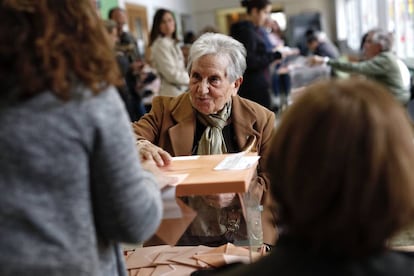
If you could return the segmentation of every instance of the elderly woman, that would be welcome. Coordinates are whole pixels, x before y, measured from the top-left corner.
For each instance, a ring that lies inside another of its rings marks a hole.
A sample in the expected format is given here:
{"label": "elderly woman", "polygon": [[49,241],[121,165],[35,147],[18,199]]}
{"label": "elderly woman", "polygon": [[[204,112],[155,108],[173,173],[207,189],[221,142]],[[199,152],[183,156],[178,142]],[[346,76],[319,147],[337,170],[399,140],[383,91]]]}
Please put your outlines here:
{"label": "elderly woman", "polygon": [[405,105],[409,101],[410,97],[409,85],[410,83],[409,79],[410,77],[408,69],[403,62],[391,52],[392,44],[392,38],[390,34],[380,29],[374,29],[368,33],[363,45],[363,51],[365,60],[360,62],[348,62],[335,59],[330,59],[326,57],[315,56],[311,58],[311,64],[321,64],[326,63],[334,69],[347,72],[361,74],[388,87],[390,92],[396,100]]}
{"label": "elderly woman", "polygon": [[[206,33],[196,40],[192,46],[189,55],[188,71],[190,78],[189,91],[177,97],[158,97],[154,98],[151,111],[133,124],[137,140],[138,149],[142,158],[153,160],[161,167],[170,164],[171,156],[204,155],[237,152],[244,149],[254,137],[256,141],[255,149],[262,158],[258,166],[257,177],[254,181],[252,193],[261,198],[263,192],[267,190],[268,181],[262,169],[262,162],[266,160],[269,147],[271,134],[275,123],[275,117],[273,113],[260,105],[236,95],[243,80],[243,74],[246,67],[246,51],[242,44],[228,36],[221,34]],[[218,245],[246,238],[245,227],[241,227],[243,222],[240,204],[234,194],[225,194],[206,197],[191,197],[186,199],[189,205],[198,210],[198,216],[181,239],[180,244],[195,244]],[[275,227],[267,224],[267,219],[264,225],[264,241],[270,243],[275,235]]]}
{"label": "elderly woman", "polygon": [[[310,87],[284,114],[272,140],[272,145],[266,167],[270,175],[270,191],[278,203],[279,222],[284,230],[271,254],[248,266],[240,266],[215,275],[231,276],[256,275],[313,275],[317,276],[334,275],[382,275],[397,276],[414,275],[414,257],[386,248],[387,240],[402,228],[412,223],[414,219],[414,149],[412,128],[402,107],[394,101],[386,89],[370,81],[364,80],[348,81],[326,81]],[[199,273],[194,275],[212,275]]]}
{"label": "elderly woman", "polygon": [[244,75],[244,82],[241,87],[239,92],[240,96],[250,99],[258,103],[267,108],[271,108],[270,91],[270,77],[269,66],[282,59],[282,54],[274,49],[269,51],[266,47],[264,34],[259,31],[264,27],[266,20],[269,16],[272,8],[272,3],[268,0],[244,0],[240,2],[246,9],[247,19],[233,24],[230,31],[232,37],[243,43],[247,51],[247,69]]}

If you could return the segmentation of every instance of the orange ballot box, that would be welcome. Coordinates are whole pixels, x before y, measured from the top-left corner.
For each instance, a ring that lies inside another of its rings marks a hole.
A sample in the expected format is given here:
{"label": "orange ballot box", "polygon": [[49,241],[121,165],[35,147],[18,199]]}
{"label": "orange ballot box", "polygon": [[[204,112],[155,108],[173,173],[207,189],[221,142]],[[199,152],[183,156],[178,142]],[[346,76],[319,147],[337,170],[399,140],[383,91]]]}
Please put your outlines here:
{"label": "orange ballot box", "polygon": [[165,168],[164,171],[168,176],[176,176],[178,180],[176,184],[176,196],[203,195],[223,193],[244,193],[248,191],[248,187],[257,167],[259,156],[253,153],[239,153],[235,154],[205,155],[190,156],[174,157],[171,165]]}
{"label": "orange ballot box", "polygon": [[175,180],[173,184],[169,184],[162,189],[164,209],[163,220],[155,235],[155,239],[151,239],[146,245],[160,244],[160,242],[172,245],[176,244],[178,240],[197,215],[197,210],[193,210],[182,201],[180,197],[193,196],[208,195],[224,193],[237,193],[241,201],[244,215],[247,206],[251,205],[245,198],[248,193],[251,180],[255,173],[259,158],[256,153],[252,153],[240,152],[242,153],[230,154],[191,156],[174,157],[172,162],[168,167],[162,168],[166,175]]}

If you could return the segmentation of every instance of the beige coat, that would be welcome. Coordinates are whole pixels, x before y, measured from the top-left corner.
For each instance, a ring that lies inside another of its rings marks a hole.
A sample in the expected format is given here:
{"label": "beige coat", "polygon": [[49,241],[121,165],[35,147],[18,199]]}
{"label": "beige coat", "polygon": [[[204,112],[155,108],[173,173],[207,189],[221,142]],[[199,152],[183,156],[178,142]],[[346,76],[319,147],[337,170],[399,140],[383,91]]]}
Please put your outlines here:
{"label": "beige coat", "polygon": [[[152,108],[150,112],[146,114],[138,121],[133,124],[134,131],[138,139],[145,139],[159,146],[170,153],[173,156],[184,156],[191,155],[194,142],[194,135],[196,128],[196,117],[190,101],[189,95],[187,92],[177,97],[155,97],[152,104]],[[239,149],[242,149],[246,147],[253,135],[257,140],[255,149],[261,157],[257,172],[257,184],[258,190],[254,191],[261,194],[268,190],[269,180],[263,169],[263,165],[267,160],[272,135],[275,123],[275,117],[273,112],[249,100],[236,96],[232,100],[232,112],[231,119]],[[276,236],[276,228],[274,224],[267,219],[272,217],[268,212],[269,210],[265,208],[264,216],[268,218],[263,221],[264,242],[273,243]]]}
{"label": "beige coat", "polygon": [[185,68],[184,59],[182,52],[178,44],[173,39],[166,37],[158,37],[151,46],[151,64],[157,71],[161,81],[159,94],[163,96],[177,96],[184,92],[187,88],[189,81],[188,73]]}

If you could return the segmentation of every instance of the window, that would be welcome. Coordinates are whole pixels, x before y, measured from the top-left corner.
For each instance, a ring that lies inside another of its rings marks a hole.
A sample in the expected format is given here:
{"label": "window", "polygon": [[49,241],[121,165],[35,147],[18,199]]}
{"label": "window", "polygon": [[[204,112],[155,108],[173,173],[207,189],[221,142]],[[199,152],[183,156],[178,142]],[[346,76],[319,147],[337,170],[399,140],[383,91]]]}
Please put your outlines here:
{"label": "window", "polygon": [[271,15],[271,19],[275,20],[278,24],[282,32],[286,30],[287,21],[286,23],[286,16],[284,12],[272,12]]}
{"label": "window", "polygon": [[406,58],[407,57],[414,57],[414,0],[388,0],[388,8],[389,12],[388,17],[389,17],[388,24],[388,31],[392,32],[394,36],[394,49],[398,56]]}
{"label": "window", "polygon": [[361,32],[360,27],[361,25],[360,20],[360,16],[359,1],[357,0],[346,0],[345,3],[345,18],[347,21],[346,23],[344,22],[347,27],[346,30],[346,34],[348,45],[351,49],[355,50],[359,49],[360,43]]}
{"label": "window", "polygon": [[360,46],[361,36],[371,29],[380,27],[389,31],[394,35],[394,45],[393,49],[399,57],[405,58],[410,57],[414,57],[414,0],[336,0],[337,24],[338,40],[344,40],[350,49],[354,50],[358,50]]}

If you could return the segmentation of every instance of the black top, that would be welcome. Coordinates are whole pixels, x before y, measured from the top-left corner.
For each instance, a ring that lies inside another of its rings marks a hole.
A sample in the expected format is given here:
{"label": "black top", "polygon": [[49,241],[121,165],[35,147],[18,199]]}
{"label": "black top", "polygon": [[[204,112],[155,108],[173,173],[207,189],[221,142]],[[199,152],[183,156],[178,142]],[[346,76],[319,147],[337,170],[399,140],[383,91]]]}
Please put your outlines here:
{"label": "black top", "polygon": [[286,276],[284,275],[317,276],[398,276],[410,276],[414,275],[414,257],[411,253],[407,253],[395,251],[385,251],[371,256],[358,259],[350,259],[336,258],[332,255],[316,256],[309,251],[309,249],[287,238],[281,237],[277,244],[273,249],[270,255],[264,257],[252,264],[248,265],[235,264],[214,270],[206,271],[198,271],[192,274],[195,276],[212,275],[223,276],[231,276],[258,275],[262,276],[271,275]]}
{"label": "black top", "polygon": [[246,61],[247,63],[247,67],[244,75],[244,79],[239,91],[239,95],[254,101],[268,108],[270,107],[270,99],[269,86],[270,78],[268,69],[270,64],[274,61],[282,57],[279,52],[267,52],[266,45],[257,28],[251,21],[242,21],[237,23],[236,23],[231,26],[230,35],[240,42],[245,46],[247,53]]}

